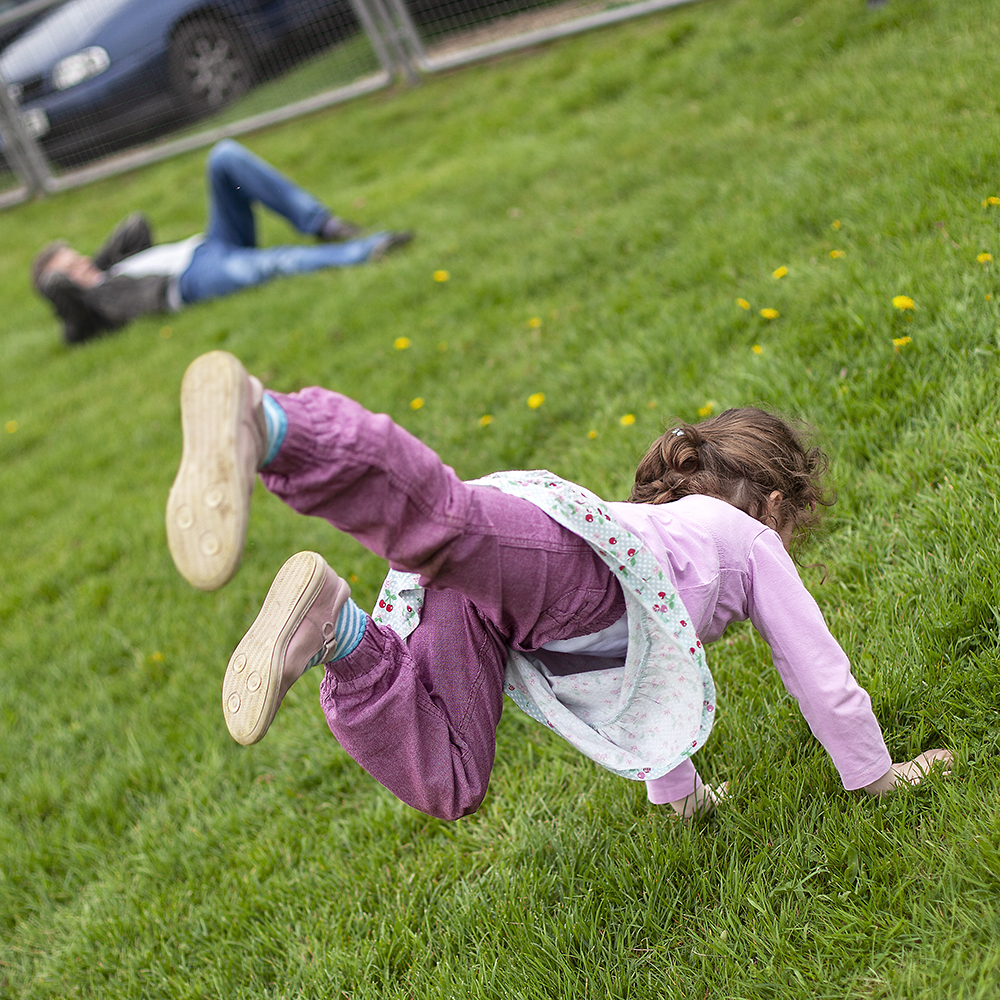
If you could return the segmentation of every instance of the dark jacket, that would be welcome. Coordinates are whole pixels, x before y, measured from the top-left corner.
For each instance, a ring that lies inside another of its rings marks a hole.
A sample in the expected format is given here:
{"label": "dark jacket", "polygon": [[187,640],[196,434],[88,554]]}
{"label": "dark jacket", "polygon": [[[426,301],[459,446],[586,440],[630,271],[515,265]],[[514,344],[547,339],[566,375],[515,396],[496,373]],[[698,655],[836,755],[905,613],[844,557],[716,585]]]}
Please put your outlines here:
{"label": "dark jacket", "polygon": [[[122,275],[107,278],[102,284],[90,289],[82,288],[62,273],[54,272],[46,277],[40,291],[53,305],[63,324],[63,335],[66,343],[80,343],[122,326],[140,315],[167,311],[167,292],[170,278],[161,276],[133,277]],[[152,246],[152,235],[148,220],[142,213],[137,212],[130,215],[115,228],[93,258],[95,264],[101,271],[106,271],[121,261]]]}

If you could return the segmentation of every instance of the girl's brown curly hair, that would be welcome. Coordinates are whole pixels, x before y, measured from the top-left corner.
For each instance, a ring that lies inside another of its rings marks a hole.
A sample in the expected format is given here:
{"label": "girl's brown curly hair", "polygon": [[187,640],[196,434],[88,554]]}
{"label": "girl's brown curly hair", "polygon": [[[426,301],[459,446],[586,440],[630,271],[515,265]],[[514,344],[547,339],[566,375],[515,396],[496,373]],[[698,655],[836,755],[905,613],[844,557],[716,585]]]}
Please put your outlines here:
{"label": "girl's brown curly hair", "polygon": [[[823,508],[832,504],[835,498],[826,492],[822,480],[828,466],[827,456],[817,447],[808,445],[804,434],[775,415],[755,407],[733,408],[693,426],[682,422],[655,440],[638,467],[629,502],[659,504],[671,502],[692,494],[703,494],[724,500],[779,532],[791,522],[794,535],[819,523]],[[768,501],[775,490],[782,495],[776,510]]]}

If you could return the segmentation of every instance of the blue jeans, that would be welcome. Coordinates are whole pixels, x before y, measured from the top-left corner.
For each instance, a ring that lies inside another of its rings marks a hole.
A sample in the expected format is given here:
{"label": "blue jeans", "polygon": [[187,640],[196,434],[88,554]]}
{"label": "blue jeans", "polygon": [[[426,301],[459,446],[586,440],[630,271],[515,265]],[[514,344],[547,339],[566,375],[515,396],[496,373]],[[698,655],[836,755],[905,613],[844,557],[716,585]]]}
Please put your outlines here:
{"label": "blue jeans", "polygon": [[205,171],[208,191],[208,222],[205,242],[197,248],[191,262],[179,280],[180,296],[186,304],[223,296],[267,281],[274,277],[363,263],[388,234],[384,232],[341,243],[257,247],[253,202],[259,202],[288,220],[293,227],[305,234],[317,234],[331,214],[326,206],[234,140],[228,139],[215,144],[208,157]]}

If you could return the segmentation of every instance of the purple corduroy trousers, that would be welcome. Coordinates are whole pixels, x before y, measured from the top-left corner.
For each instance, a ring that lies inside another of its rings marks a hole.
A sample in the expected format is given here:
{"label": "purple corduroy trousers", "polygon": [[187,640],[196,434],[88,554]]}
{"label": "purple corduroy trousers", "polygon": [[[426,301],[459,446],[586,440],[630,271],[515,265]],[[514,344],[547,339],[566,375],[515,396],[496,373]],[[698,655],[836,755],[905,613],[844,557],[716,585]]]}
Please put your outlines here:
{"label": "purple corduroy trousers", "polygon": [[400,570],[417,573],[427,589],[419,626],[405,639],[368,619],[364,636],[354,651],[327,667],[319,696],[331,730],[348,754],[406,804],[439,818],[454,819],[477,810],[485,795],[495,757],[495,732],[501,716],[507,647],[530,651],[548,642],[589,634],[610,626],[626,612],[618,580],[587,544],[532,504],[492,488],[466,485],[434,452],[386,416],[371,413],[345,396],[318,387],[290,395],[272,394],[289,418],[286,436],[276,457],[260,474],[266,487],[299,513],[322,517]]}

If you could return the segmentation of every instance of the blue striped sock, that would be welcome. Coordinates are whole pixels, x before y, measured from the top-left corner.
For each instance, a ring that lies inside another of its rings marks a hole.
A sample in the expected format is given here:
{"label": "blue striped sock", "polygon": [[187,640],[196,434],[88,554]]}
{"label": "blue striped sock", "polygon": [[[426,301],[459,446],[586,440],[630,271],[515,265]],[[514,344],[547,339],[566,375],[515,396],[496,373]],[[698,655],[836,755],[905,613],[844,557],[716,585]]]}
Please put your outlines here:
{"label": "blue striped sock", "polygon": [[327,662],[332,662],[344,658],[358,646],[365,632],[367,619],[367,615],[354,601],[349,598],[342,607],[335,624],[336,643]]}
{"label": "blue striped sock", "polygon": [[268,449],[262,467],[268,465],[276,456],[284,440],[287,430],[287,417],[281,405],[266,391],[263,395],[263,407],[267,432],[267,443]]}

